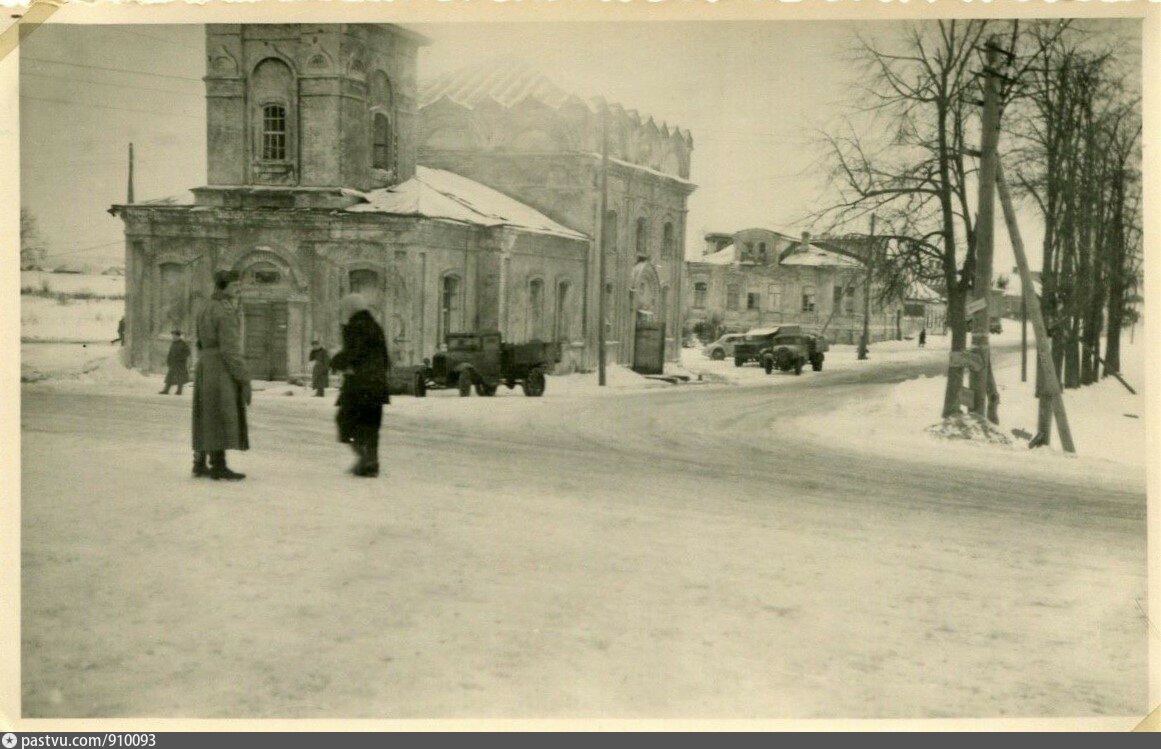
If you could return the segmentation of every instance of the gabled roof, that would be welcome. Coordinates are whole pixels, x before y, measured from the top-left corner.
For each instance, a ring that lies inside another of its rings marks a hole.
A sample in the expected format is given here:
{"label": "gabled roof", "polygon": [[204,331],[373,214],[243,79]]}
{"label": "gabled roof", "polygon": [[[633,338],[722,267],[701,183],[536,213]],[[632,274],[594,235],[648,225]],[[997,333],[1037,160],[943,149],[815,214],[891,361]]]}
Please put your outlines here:
{"label": "gabled roof", "polygon": [[800,242],[782,254],[780,262],[784,265],[799,266],[819,266],[863,269],[863,263],[853,257],[820,247],[814,244],[804,245]]}
{"label": "gabled roof", "polygon": [[353,213],[380,213],[419,216],[490,227],[506,226],[530,232],[586,240],[587,235],[567,228],[528,206],[493,189],[451,172],[417,165],[415,177],[397,185],[364,193],[348,191],[366,201],[345,209]]}

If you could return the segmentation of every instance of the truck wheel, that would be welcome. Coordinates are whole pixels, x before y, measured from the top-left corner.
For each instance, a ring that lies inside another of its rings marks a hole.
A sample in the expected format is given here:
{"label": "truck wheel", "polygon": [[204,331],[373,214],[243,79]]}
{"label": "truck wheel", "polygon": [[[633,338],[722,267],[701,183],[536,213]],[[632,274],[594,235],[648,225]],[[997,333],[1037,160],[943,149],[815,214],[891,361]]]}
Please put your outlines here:
{"label": "truck wheel", "polygon": [[475,384],[477,394],[481,397],[490,397],[495,395],[497,388],[496,384],[489,386],[482,380],[478,380]]}
{"label": "truck wheel", "polygon": [[794,371],[796,376],[801,375],[803,367],[803,362],[801,359],[797,359],[794,363]]}
{"label": "truck wheel", "polygon": [[711,355],[711,359],[719,361],[724,360],[725,356],[725,352],[720,349],[715,349]]}
{"label": "truck wheel", "polygon": [[822,371],[823,368],[824,356],[823,354],[817,354],[812,361],[812,367],[813,371]]}
{"label": "truck wheel", "polygon": [[472,377],[467,371],[460,374],[458,382],[458,389],[460,397],[471,397]]}
{"label": "truck wheel", "polygon": [[774,362],[773,357],[768,356],[763,359],[763,369],[767,375],[771,374],[774,367]]}
{"label": "truck wheel", "polygon": [[736,357],[735,356],[734,362],[736,367],[739,367],[743,366],[746,360],[742,358]]}
{"label": "truck wheel", "polygon": [[426,378],[422,372],[418,372],[415,377],[414,392],[415,397],[425,397],[427,393]]}
{"label": "truck wheel", "polygon": [[538,370],[534,370],[527,375],[523,385],[523,389],[526,396],[533,397],[539,397],[543,395],[546,385],[544,374]]}

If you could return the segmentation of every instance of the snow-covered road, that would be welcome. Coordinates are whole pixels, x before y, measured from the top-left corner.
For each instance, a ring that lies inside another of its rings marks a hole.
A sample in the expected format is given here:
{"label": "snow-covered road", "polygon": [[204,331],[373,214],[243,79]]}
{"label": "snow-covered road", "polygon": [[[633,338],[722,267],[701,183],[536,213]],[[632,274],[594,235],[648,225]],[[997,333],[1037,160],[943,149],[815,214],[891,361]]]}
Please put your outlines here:
{"label": "snow-covered road", "polygon": [[583,397],[524,397],[398,399],[387,415],[383,444],[388,476],[373,482],[343,475],[351,455],[332,439],[331,401],[260,392],[251,414],[253,450],[232,461],[251,478],[230,486],[188,476],[189,400],[152,396],[152,388],[118,392],[37,384],[23,387],[23,697],[26,716],[335,717],[952,717],[1137,715],[1143,713],[1146,685],[1144,476],[1081,481],[1013,464],[986,471],[862,454],[852,448],[779,428],[942,362],[927,364],[881,362],[859,371],[830,371],[748,387],[700,386]]}

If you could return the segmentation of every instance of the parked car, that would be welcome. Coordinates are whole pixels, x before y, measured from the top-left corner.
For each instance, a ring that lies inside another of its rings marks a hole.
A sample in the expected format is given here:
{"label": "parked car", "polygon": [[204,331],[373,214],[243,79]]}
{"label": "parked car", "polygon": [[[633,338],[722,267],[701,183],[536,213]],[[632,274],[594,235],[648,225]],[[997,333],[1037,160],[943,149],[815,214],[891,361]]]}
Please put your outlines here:
{"label": "parked car", "polygon": [[740,341],[735,344],[733,354],[735,365],[740,367],[750,361],[760,362],[762,352],[769,349],[774,338],[782,334],[796,333],[801,332],[800,326],[791,325],[769,328],[753,329],[745,334]]}
{"label": "parked car", "polygon": [[722,360],[733,356],[734,345],[744,337],[743,334],[726,334],[703,348],[702,353],[706,356],[713,360]]}
{"label": "parked car", "polygon": [[495,395],[498,386],[502,384],[511,389],[520,384],[526,396],[537,397],[543,395],[546,385],[546,372],[562,357],[559,343],[536,341],[520,344],[503,343],[499,331],[477,333],[457,333],[447,335],[447,350],[438,352],[434,355],[427,379],[429,387],[458,389],[460,396],[468,397],[474,385],[478,395],[486,397]]}
{"label": "parked car", "polygon": [[824,336],[797,330],[790,333],[781,333],[772,339],[770,347],[761,353],[761,363],[767,375],[775,369],[785,372],[793,370],[796,375],[800,375],[804,366],[809,363],[813,371],[822,371],[825,353],[830,347]]}

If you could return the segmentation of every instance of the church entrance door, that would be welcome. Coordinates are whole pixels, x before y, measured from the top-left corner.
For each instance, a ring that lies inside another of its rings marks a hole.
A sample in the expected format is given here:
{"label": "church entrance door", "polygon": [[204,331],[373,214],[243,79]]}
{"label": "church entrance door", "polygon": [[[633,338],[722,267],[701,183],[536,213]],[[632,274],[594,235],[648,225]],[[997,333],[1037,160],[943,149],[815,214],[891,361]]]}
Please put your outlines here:
{"label": "church entrance door", "polygon": [[252,378],[264,380],[279,380],[287,378],[287,346],[288,306],[286,302],[244,302],[244,328],[243,355]]}

